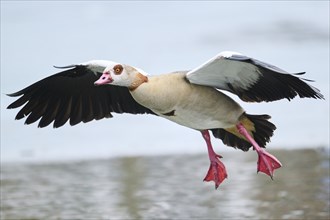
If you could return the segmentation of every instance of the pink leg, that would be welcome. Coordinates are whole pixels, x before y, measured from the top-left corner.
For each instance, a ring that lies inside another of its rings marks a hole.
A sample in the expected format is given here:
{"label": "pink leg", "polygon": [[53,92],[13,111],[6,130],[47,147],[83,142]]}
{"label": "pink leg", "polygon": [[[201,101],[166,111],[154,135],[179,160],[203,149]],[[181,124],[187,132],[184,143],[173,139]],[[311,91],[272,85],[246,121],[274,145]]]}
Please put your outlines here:
{"label": "pink leg", "polygon": [[210,166],[207,174],[205,178],[204,177],[204,181],[214,181],[215,183],[215,188],[217,189],[221,183],[226,177],[227,179],[227,173],[224,164],[219,159],[223,157],[214,152],[210,139],[210,136],[208,130],[201,131],[202,134],[204,139],[206,142],[208,150],[208,153],[210,161]]}
{"label": "pink leg", "polygon": [[275,169],[280,168],[282,165],[278,159],[264,150],[265,149],[261,148],[251,136],[248,132],[243,125],[243,124],[240,123],[236,125],[239,132],[245,137],[246,137],[253,146],[254,150],[258,153],[258,165],[257,172],[261,171],[262,172],[268,175],[273,179],[273,174]]}

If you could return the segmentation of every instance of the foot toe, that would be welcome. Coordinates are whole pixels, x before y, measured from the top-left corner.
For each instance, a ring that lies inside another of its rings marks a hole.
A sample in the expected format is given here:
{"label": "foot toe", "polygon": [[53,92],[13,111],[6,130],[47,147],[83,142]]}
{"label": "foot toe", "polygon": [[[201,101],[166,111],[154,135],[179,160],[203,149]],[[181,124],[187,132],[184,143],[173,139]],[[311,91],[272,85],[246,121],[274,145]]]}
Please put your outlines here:
{"label": "foot toe", "polygon": [[[226,169],[224,165],[221,161],[217,159],[217,160],[211,162],[208,172],[204,179],[204,181],[214,181],[215,183],[215,188],[217,189],[222,182],[223,182],[226,177],[227,179],[227,174]],[[217,156],[219,156],[218,154]]]}

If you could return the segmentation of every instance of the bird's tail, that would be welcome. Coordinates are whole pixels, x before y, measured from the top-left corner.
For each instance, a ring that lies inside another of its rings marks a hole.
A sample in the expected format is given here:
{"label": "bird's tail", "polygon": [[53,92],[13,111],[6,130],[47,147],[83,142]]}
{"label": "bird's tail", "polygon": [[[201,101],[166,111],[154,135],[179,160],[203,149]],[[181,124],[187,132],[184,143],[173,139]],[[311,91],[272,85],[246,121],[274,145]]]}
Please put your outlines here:
{"label": "bird's tail", "polygon": [[[266,143],[270,141],[270,138],[277,127],[268,120],[271,118],[269,115],[251,115],[243,113],[239,120],[254,139],[260,147],[265,147]],[[231,146],[235,148],[238,148],[244,151],[248,151],[252,144],[245,139],[245,137],[240,134],[235,125],[234,127],[228,128],[211,129],[214,137],[218,138],[222,140],[225,145]]]}

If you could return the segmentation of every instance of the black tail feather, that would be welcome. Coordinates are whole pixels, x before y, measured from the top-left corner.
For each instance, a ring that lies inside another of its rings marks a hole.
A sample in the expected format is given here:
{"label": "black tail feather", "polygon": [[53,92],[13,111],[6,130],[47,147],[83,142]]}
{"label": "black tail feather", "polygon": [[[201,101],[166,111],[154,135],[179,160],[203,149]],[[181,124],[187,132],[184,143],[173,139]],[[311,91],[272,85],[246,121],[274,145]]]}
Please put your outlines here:
{"label": "black tail feather", "polygon": [[[266,143],[270,142],[270,138],[273,134],[274,130],[277,129],[275,125],[268,121],[271,117],[268,115],[251,115],[244,113],[244,115],[243,116],[250,120],[254,125],[256,131],[252,131],[253,136],[255,140],[259,145],[261,147],[265,148]],[[224,129],[220,128],[218,129],[211,129],[212,133],[213,133],[214,137],[221,139],[224,144],[232,147],[240,149],[244,151],[248,151],[252,144],[247,141]]]}

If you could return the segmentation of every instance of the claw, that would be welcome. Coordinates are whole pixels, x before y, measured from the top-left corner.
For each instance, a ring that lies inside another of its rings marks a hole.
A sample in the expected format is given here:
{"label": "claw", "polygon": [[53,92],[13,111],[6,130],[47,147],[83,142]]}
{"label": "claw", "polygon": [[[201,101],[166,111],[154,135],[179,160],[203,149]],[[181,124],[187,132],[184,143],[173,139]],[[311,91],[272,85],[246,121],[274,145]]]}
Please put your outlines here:
{"label": "claw", "polygon": [[262,172],[268,175],[273,179],[273,176],[274,170],[280,168],[282,165],[280,161],[272,155],[265,151],[266,150],[261,149],[258,153],[258,163],[257,172]]}
{"label": "claw", "polygon": [[226,169],[224,165],[218,158],[222,158],[223,157],[219,155],[215,155],[215,158],[211,160],[211,163],[208,172],[203,181],[214,181],[215,183],[215,189],[217,189],[222,182],[223,182],[226,177],[227,179],[227,174]]}

